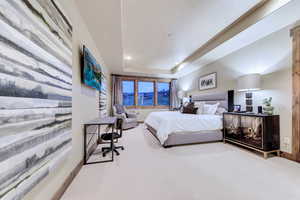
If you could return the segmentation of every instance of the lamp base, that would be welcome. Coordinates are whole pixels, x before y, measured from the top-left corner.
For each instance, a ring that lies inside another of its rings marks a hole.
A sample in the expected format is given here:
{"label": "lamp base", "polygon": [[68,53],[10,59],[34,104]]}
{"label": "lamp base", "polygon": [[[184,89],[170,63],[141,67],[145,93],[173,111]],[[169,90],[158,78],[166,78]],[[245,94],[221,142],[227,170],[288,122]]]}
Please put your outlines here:
{"label": "lamp base", "polygon": [[247,92],[245,95],[245,100],[246,108],[246,112],[253,112],[253,108],[252,103],[253,103],[252,98],[252,93],[251,92]]}
{"label": "lamp base", "polygon": [[246,112],[253,112],[253,106],[246,106]]}

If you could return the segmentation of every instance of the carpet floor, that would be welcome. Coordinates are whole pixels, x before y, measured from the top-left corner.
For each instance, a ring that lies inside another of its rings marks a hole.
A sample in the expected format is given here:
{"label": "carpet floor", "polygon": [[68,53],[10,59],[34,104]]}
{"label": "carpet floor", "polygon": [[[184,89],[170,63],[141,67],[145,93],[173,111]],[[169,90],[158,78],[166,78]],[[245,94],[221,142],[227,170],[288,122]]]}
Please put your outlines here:
{"label": "carpet floor", "polygon": [[292,200],[300,200],[300,164],[282,158],[276,157],[270,158],[266,160],[256,154],[241,149],[230,144],[216,143],[182,146],[165,149],[161,147],[157,141],[142,124],[138,127],[124,132],[124,136],[119,143],[125,146],[125,150],[120,152],[122,154],[112,163],[99,164],[84,166],[72,183],[61,200],[175,200]]}

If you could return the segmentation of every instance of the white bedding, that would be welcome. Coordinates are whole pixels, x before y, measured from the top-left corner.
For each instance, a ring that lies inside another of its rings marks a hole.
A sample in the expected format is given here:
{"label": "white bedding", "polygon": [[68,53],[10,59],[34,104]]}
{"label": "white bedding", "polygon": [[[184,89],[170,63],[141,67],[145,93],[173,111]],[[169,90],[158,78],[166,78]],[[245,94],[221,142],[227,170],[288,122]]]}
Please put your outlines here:
{"label": "white bedding", "polygon": [[193,114],[183,114],[180,112],[168,111],[163,112],[153,112],[149,114],[145,121],[145,123],[149,125],[157,131],[157,136],[161,143],[164,144],[168,137],[171,133],[184,132],[190,132],[207,131],[220,130],[223,128],[222,119],[222,115],[209,115],[203,114],[199,115]]}

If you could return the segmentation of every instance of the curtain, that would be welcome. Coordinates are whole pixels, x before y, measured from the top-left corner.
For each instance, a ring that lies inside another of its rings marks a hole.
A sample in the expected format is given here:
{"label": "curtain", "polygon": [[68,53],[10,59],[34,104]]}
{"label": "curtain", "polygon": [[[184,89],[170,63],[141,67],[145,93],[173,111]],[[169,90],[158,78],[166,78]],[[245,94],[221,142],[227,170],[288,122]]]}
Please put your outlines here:
{"label": "curtain", "polygon": [[179,99],[177,95],[178,91],[178,90],[177,86],[178,82],[177,80],[172,80],[171,83],[171,107],[170,105],[171,109],[173,109],[178,108],[180,103],[179,104]]}
{"label": "curtain", "polygon": [[121,78],[117,76],[113,75],[112,78],[112,106],[116,104],[118,104],[122,105],[123,101],[122,94],[122,87]]}

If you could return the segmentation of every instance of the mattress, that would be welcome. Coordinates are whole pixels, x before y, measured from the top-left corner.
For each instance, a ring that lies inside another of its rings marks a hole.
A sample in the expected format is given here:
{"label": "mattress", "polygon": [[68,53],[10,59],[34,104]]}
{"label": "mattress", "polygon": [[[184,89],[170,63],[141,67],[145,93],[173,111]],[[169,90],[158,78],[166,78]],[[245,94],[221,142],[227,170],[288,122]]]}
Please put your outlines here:
{"label": "mattress", "polygon": [[176,135],[185,134],[196,134],[200,135],[204,133],[208,133],[207,137],[209,137],[209,132],[213,131],[214,133],[218,132],[222,137],[221,130],[223,127],[222,116],[218,115],[201,115],[187,114],[183,114],[179,112],[169,111],[163,112],[154,112],[149,114],[144,123],[149,126],[155,130],[155,134],[158,139],[163,146],[171,134],[178,134]]}

